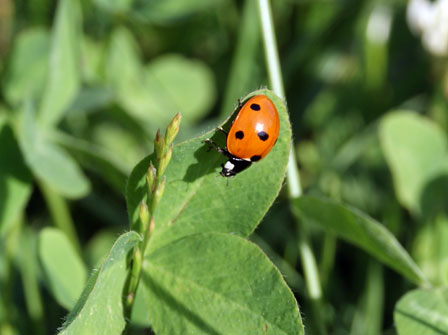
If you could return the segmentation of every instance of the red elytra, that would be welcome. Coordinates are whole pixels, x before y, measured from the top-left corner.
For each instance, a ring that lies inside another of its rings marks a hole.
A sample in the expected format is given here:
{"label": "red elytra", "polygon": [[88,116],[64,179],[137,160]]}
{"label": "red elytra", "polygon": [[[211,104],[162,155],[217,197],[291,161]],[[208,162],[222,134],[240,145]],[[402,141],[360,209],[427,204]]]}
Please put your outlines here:
{"label": "red elytra", "polygon": [[[241,108],[238,114],[232,124],[230,130],[227,134],[226,143],[226,149],[221,148],[209,139],[205,141],[211,144],[217,151],[228,157],[228,161],[222,165],[221,175],[227,177],[235,176],[238,173],[246,169],[254,162],[258,161],[266,156],[274,146],[278,137],[280,128],[280,122],[277,110],[273,102],[266,95],[258,95],[249,99]],[[223,129],[217,128],[224,132]]]}
{"label": "red elytra", "polygon": [[[274,145],[278,137],[280,128],[280,122],[277,110],[273,102],[266,95],[257,95],[248,100],[243,106],[234,121],[227,136],[226,146],[229,153],[238,158],[255,161],[263,158],[267,155]],[[253,159],[254,156],[260,157],[257,159]]]}

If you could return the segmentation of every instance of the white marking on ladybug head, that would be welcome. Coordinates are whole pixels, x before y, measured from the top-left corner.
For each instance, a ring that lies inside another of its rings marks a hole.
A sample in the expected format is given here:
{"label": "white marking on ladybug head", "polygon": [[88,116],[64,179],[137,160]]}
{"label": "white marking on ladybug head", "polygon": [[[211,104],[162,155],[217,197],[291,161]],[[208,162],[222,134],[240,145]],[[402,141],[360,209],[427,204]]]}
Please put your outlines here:
{"label": "white marking on ladybug head", "polygon": [[225,169],[229,170],[233,170],[235,166],[234,164],[229,161],[227,161],[224,166]]}

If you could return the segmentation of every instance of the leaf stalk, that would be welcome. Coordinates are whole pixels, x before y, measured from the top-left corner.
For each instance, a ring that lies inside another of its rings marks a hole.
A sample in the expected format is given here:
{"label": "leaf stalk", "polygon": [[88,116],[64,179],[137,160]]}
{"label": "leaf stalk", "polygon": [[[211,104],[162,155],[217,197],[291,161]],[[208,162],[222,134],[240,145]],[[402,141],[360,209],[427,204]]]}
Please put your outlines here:
{"label": "leaf stalk", "polygon": [[[274,92],[285,101],[285,95],[276,39],[269,0],[258,0],[258,4],[264,49],[268,74],[271,86]],[[296,217],[299,232],[298,245],[301,256],[303,269],[305,276],[306,284],[308,292],[312,305],[316,307],[312,310],[317,312],[322,298],[322,293],[318,270],[315,259],[308,236],[303,225],[300,225],[299,219]],[[291,143],[286,177],[287,181],[288,196],[291,201],[301,196],[302,192],[299,173],[296,160],[293,143]],[[326,334],[326,329],[321,329],[318,333]],[[313,317],[317,320],[317,314]]]}

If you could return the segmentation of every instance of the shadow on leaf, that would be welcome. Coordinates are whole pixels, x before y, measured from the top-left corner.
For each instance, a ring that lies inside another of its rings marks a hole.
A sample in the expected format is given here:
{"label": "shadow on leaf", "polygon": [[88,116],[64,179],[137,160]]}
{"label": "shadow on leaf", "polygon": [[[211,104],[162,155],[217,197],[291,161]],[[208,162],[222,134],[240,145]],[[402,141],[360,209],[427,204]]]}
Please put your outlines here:
{"label": "shadow on leaf", "polygon": [[448,175],[439,175],[428,182],[425,186],[421,193],[420,202],[422,213],[425,218],[433,218],[441,214],[448,214]]}
{"label": "shadow on leaf", "polygon": [[24,185],[31,183],[31,175],[25,164],[18,145],[15,141],[12,129],[8,126],[1,128],[0,135],[0,142],[2,145],[0,152],[0,157],[6,158],[2,164],[0,174],[2,174],[4,178],[0,178],[0,198],[4,201],[0,201],[0,222],[6,217],[2,217],[6,211],[6,202],[5,200],[11,197],[7,183],[8,180],[15,180]]}
{"label": "shadow on leaf", "polygon": [[[196,163],[192,164],[188,167],[182,181],[189,182],[193,182],[197,179],[202,177],[215,171],[217,167],[221,165],[226,159],[224,156],[217,152],[206,143],[202,143],[204,144],[194,152],[194,156],[197,161]],[[221,142],[221,138],[226,135],[216,133],[210,138],[214,141],[220,144]]]}
{"label": "shadow on leaf", "polygon": [[215,329],[198,315],[194,313],[186,306],[181,303],[169,292],[162,287],[151,278],[147,273],[143,272],[142,277],[144,285],[153,292],[159,299],[162,302],[168,306],[170,310],[174,311],[182,317],[192,323],[204,333],[211,335],[223,335]]}

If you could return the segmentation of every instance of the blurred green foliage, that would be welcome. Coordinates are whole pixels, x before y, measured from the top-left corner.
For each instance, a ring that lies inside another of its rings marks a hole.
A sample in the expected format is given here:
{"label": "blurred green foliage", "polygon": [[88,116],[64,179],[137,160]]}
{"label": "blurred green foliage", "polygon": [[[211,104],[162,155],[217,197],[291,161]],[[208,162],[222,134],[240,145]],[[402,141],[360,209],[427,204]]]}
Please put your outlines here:
{"label": "blurred green foliage", "polygon": [[[54,334],[86,279],[85,275],[103,260],[110,266],[93,276],[104,281],[125,262],[123,252],[136,244],[134,234],[122,235],[109,253],[119,233],[130,229],[124,196],[126,180],[134,166],[151,151],[155,130],[165,126],[178,111],[184,119],[177,141],[201,135],[230,115],[239,98],[268,84],[256,1],[218,0],[110,0],[0,0],[0,334]],[[324,295],[320,321],[328,334],[376,335],[383,334],[417,335],[429,327],[421,321],[436,308],[446,322],[446,290],[415,290],[396,303],[413,286],[409,280],[381,266],[376,258],[337,238],[341,236],[357,245],[362,244],[354,233],[358,223],[365,230],[382,223],[389,233],[376,236],[375,253],[382,255],[383,237],[402,244],[405,255],[392,268],[400,268],[410,254],[434,287],[448,284],[447,180],[448,80],[446,59],[433,57],[425,51],[406,25],[406,1],[359,0],[274,0],[272,4],[288,107],[303,188],[307,194],[328,197],[337,202],[344,202],[376,219],[356,215],[341,206],[316,212],[309,221],[327,213],[317,226],[305,223],[317,258]],[[252,238],[268,254],[285,276],[301,307],[307,334],[319,334],[323,331],[311,316],[314,312],[302,278],[297,243],[299,232],[284,195],[280,195]],[[80,266],[76,276],[64,274],[74,285],[69,288],[54,267],[64,260]],[[86,285],[105,307],[108,288],[96,289]],[[336,217],[347,232],[334,231],[330,219]],[[87,311],[79,306],[68,317],[75,321]],[[446,324],[436,318],[428,320],[430,326],[446,328]],[[119,270],[117,286],[125,279],[124,271]],[[95,302],[83,296],[86,306]],[[415,303],[423,306],[416,314]]]}

